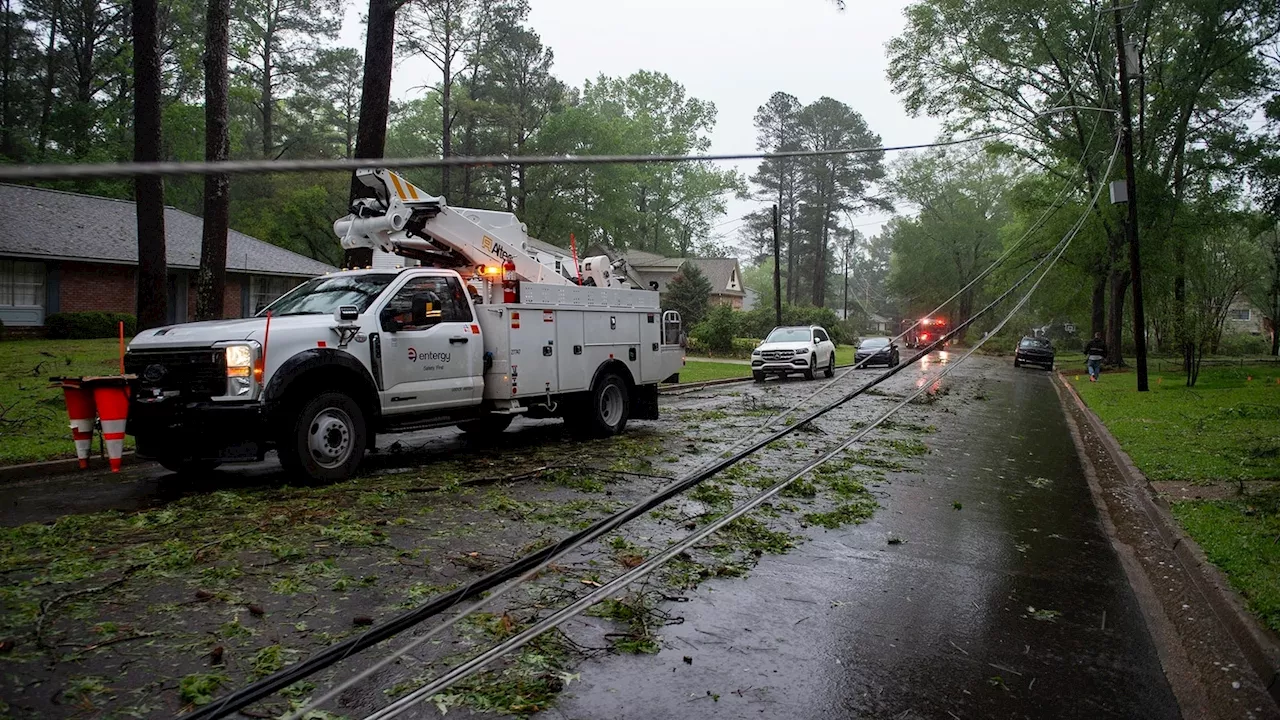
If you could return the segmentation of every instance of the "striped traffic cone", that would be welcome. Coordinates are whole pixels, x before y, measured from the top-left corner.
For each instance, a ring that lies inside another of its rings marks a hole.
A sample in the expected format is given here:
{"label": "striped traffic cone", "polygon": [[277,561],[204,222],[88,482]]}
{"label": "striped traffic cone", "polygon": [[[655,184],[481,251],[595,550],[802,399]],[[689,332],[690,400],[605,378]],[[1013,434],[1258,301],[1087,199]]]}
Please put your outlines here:
{"label": "striped traffic cone", "polygon": [[92,390],[102,428],[103,437],[107,450],[112,472],[120,472],[128,410],[128,388],[123,385],[98,385]]}
{"label": "striped traffic cone", "polygon": [[93,434],[95,414],[94,396],[92,391],[77,385],[63,385],[64,399],[68,414],[80,468],[87,469]]}

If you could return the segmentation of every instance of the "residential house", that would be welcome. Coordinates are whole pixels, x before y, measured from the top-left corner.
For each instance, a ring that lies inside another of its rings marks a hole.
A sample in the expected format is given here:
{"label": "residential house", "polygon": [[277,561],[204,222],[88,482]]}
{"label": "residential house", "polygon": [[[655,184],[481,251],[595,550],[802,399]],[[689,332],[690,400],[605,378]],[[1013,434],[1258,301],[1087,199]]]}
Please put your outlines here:
{"label": "residential house", "polygon": [[[135,312],[137,254],[136,215],[134,202],[38,188],[0,184],[0,320],[7,326],[41,326],[48,315],[59,312],[100,311]],[[224,316],[246,317],[306,279],[336,269],[328,265],[231,230],[228,239]],[[196,274],[201,257],[202,219],[169,206],[165,211],[169,322],[180,322],[194,318]]]}
{"label": "residential house", "polygon": [[711,283],[711,304],[727,304],[735,309],[743,309],[746,295],[741,279],[741,268],[737,259],[728,257],[714,258],[669,258],[642,251],[631,251],[622,256],[630,270],[639,280],[639,287],[665,292],[670,281],[686,264],[696,266]]}
{"label": "residential house", "polygon": [[1242,334],[1259,335],[1270,332],[1269,325],[1261,311],[1241,292],[1234,299],[1228,308],[1227,317],[1224,323],[1223,329],[1226,334]]}

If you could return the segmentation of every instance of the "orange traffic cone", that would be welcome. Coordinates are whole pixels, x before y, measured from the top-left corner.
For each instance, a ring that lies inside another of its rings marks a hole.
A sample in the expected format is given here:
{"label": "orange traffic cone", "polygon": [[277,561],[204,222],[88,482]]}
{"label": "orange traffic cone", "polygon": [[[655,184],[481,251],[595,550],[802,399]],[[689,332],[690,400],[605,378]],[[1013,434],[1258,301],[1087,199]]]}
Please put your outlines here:
{"label": "orange traffic cone", "polygon": [[103,437],[107,450],[112,472],[120,472],[128,411],[128,388],[122,385],[99,385],[94,387],[93,394],[102,427]]}
{"label": "orange traffic cone", "polygon": [[95,407],[93,391],[79,386],[63,385],[64,397],[79,463],[81,469],[87,469],[93,434],[95,414]]}

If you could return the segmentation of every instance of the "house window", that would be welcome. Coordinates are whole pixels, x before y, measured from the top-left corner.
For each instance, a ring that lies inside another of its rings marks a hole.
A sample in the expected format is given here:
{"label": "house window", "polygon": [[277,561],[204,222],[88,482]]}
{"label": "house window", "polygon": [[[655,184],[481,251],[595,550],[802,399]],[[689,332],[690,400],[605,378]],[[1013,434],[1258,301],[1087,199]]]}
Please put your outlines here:
{"label": "house window", "polygon": [[733,291],[741,291],[741,286],[736,268],[731,271],[730,279],[726,289]]}
{"label": "house window", "polygon": [[1228,310],[1228,317],[1230,320],[1241,321],[1251,321],[1251,308],[1233,308]]}
{"label": "house window", "polygon": [[266,276],[252,276],[250,280],[250,287],[248,315],[256,315],[281,296],[296,286],[298,282],[293,278]]}
{"label": "house window", "polygon": [[40,262],[17,260],[0,260],[0,322],[14,326],[40,326],[44,320],[45,290],[45,265]]}

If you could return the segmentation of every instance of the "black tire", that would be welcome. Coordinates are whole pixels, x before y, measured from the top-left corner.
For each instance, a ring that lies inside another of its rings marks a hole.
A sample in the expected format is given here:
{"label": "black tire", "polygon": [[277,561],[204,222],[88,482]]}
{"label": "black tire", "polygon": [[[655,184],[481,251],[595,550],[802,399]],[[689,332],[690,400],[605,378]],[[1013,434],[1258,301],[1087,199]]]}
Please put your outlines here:
{"label": "black tire", "polygon": [[835,362],[834,351],[830,356],[827,368],[824,371],[824,376],[827,378],[832,378],[835,373]]}
{"label": "black tire", "polygon": [[766,374],[761,371],[753,371],[752,375],[754,382],[759,383],[765,382],[766,378]]}
{"label": "black tire", "polygon": [[499,415],[490,413],[475,419],[459,423],[458,428],[463,432],[469,435],[484,436],[494,435],[502,433],[510,426],[514,419],[514,415]]}
{"label": "black tire", "polygon": [[621,433],[625,428],[629,418],[630,404],[630,394],[626,382],[615,373],[607,373],[598,379],[593,387],[566,418],[567,422],[577,434],[595,438],[607,437]]}
{"label": "black tire", "polygon": [[367,449],[367,427],[362,409],[351,397],[341,393],[324,393],[309,400],[300,401],[297,411],[285,416],[292,419],[277,448],[281,464],[287,473],[302,480],[318,482],[340,481],[353,475]]}
{"label": "black tire", "polygon": [[178,457],[161,457],[156,459],[159,464],[167,470],[180,475],[204,475],[216,469],[221,465],[221,461]]}
{"label": "black tire", "polygon": [[1013,366],[1016,368],[1022,367],[1020,362],[1016,357],[1013,362]]}
{"label": "black tire", "polygon": [[816,365],[817,361],[816,354],[811,354],[808,366],[804,372],[804,376],[806,380],[814,380],[816,377]]}
{"label": "black tire", "polygon": [[900,356],[896,353],[894,353],[891,358],[891,362],[889,367],[897,367],[900,363]]}

